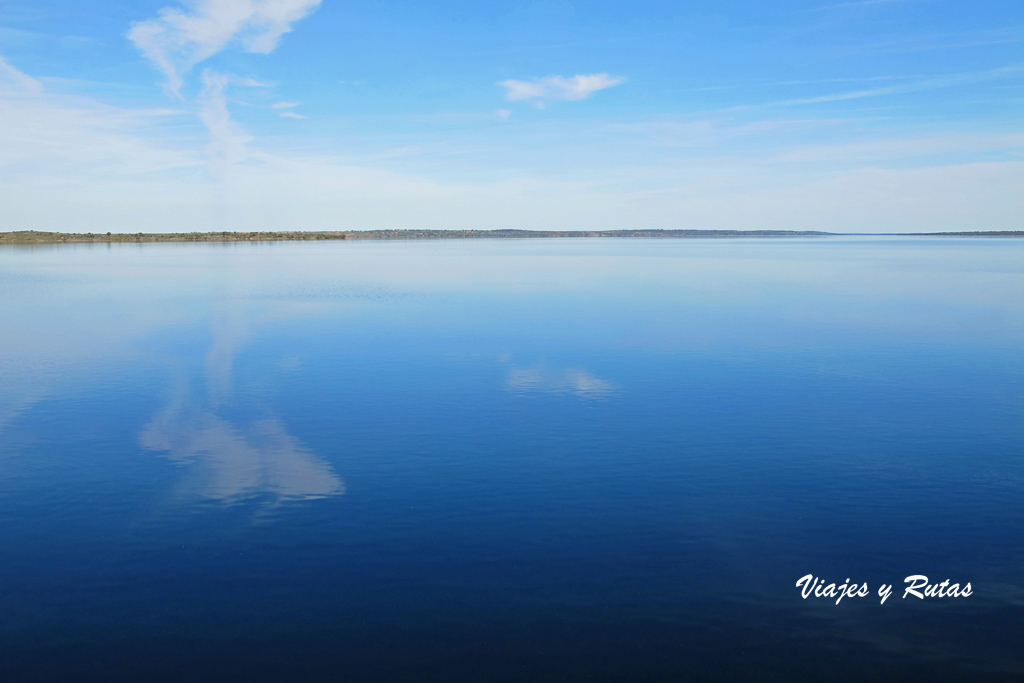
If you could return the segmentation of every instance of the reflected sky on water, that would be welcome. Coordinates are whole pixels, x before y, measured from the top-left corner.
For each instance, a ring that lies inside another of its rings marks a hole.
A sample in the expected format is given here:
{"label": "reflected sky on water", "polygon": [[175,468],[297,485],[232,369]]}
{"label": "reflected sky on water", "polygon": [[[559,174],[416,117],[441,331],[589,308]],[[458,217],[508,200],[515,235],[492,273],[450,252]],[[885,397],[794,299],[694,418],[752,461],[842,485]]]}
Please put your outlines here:
{"label": "reflected sky on water", "polygon": [[[512,240],[164,245],[75,245],[0,249],[0,599],[0,674],[19,680],[175,680],[173,671],[226,680],[335,680],[339,670],[357,680],[482,680],[819,678],[860,680],[889,675],[909,680],[1020,679],[1024,598],[1024,241],[877,237],[775,240]],[[808,572],[835,581],[898,584],[889,600],[802,601],[794,582]],[[976,595],[956,602],[899,600],[899,586],[910,573],[973,584]]]}

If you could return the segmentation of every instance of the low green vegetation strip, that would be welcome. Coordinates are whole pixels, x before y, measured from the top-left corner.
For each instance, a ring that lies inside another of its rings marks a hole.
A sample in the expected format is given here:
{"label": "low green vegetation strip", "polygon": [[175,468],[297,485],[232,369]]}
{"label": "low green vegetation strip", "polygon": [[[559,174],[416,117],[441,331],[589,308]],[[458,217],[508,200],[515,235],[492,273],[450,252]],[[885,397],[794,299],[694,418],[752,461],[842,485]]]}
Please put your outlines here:
{"label": "low green vegetation strip", "polygon": [[31,231],[8,232],[0,233],[0,243],[65,243],[180,242],[232,242],[342,240],[434,239],[499,238],[513,239],[532,238],[618,237],[709,238],[822,236],[830,234],[825,232],[777,231],[684,230],[551,231],[510,230],[385,230],[381,231],[267,232],[211,232],[175,233],[66,233]]}
{"label": "low green vegetation strip", "polygon": [[[836,234],[816,231],[741,230],[640,230],[572,231],[494,230],[383,230],[379,231],[315,231],[151,233],[68,233],[33,231],[0,232],[0,244],[108,243],[179,242],[252,242],[275,241],[356,240],[436,239],[501,238],[507,239],[611,237],[670,238],[770,238],[830,236]],[[984,232],[918,233],[914,236],[985,237],[1024,237],[1024,231],[994,231]]]}
{"label": "low green vegetation strip", "polygon": [[346,239],[349,233],[337,232],[205,232],[183,233],[71,233],[28,231],[0,232],[0,243],[33,244],[74,243],[130,243],[153,242],[232,242],[314,240],[331,240]]}

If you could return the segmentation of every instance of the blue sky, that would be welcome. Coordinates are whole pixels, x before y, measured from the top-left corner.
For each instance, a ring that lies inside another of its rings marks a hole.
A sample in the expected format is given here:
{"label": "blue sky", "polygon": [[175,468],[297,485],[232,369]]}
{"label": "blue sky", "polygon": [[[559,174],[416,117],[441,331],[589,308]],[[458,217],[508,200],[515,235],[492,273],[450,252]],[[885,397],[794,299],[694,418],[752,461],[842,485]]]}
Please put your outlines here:
{"label": "blue sky", "polygon": [[0,230],[138,231],[415,228],[632,229],[815,229],[855,232],[1023,229],[1024,214],[1024,3],[1014,1],[891,0],[758,2],[437,2],[345,3],[328,0],[205,0],[192,1],[0,0]]}

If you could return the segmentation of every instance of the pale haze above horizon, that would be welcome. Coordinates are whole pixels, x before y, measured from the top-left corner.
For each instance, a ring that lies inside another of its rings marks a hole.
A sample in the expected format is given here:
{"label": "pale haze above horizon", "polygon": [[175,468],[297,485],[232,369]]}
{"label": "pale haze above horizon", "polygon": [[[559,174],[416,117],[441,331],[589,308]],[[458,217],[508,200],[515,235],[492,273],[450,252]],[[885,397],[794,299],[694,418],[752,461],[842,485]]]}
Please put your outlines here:
{"label": "pale haze above horizon", "polygon": [[803,230],[870,233],[1024,229],[1024,4],[1016,0],[866,0],[832,3],[820,0],[659,2],[431,2],[349,3],[332,0],[0,0],[0,231],[159,232],[246,230],[511,229],[576,230],[654,229]]}

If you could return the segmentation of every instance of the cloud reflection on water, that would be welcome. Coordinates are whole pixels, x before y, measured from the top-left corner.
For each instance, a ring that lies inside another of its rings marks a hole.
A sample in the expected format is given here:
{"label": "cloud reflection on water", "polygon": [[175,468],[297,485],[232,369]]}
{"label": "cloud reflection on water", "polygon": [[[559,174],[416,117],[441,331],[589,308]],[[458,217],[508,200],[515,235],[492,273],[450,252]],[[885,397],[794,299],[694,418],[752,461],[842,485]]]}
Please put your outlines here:
{"label": "cloud reflection on water", "polygon": [[202,465],[203,475],[194,486],[194,493],[202,498],[233,502],[260,493],[270,493],[282,500],[315,499],[344,493],[344,484],[326,463],[303,447],[299,441],[288,433],[282,421],[274,417],[256,420],[242,425],[233,424],[209,410],[194,410],[185,406],[184,401],[176,400],[156,416],[143,430],[140,440],[143,447],[154,451],[166,451],[170,459],[178,463],[197,463]]}
{"label": "cloud reflection on water", "polygon": [[554,371],[542,367],[511,369],[507,374],[505,384],[508,389],[517,392],[570,393],[580,396],[591,397],[605,397],[615,392],[614,384],[583,370],[573,369]]}
{"label": "cloud reflection on water", "polygon": [[212,323],[213,341],[206,357],[206,398],[183,383],[177,386],[168,405],[145,426],[140,436],[140,444],[148,450],[163,451],[176,463],[197,465],[196,478],[187,486],[189,492],[202,498],[230,503],[261,494],[272,494],[280,501],[313,499],[344,494],[344,484],[327,463],[304,447],[299,440],[289,434],[282,420],[272,414],[246,421],[230,420],[221,414],[222,407],[230,405],[233,392],[232,369],[235,353],[248,335],[248,326],[243,315],[216,315]]}

